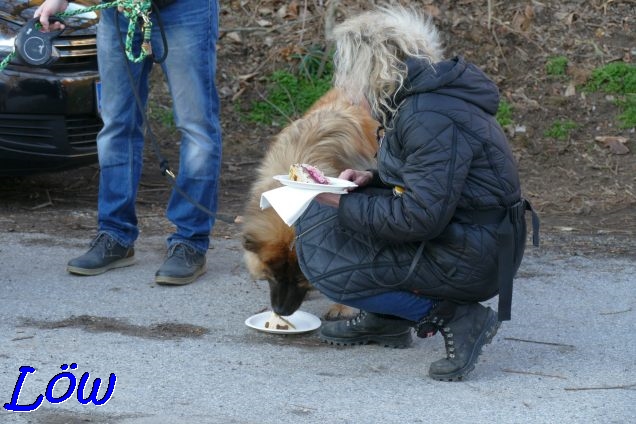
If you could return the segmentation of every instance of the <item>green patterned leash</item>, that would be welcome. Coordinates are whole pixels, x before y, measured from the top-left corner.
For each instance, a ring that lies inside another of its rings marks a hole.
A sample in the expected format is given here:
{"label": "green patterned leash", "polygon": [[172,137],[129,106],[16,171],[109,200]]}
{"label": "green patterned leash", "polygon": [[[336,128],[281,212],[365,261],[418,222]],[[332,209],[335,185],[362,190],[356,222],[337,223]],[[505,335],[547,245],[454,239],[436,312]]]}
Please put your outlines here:
{"label": "green patterned leash", "polygon": [[[115,1],[105,3],[68,12],[64,12],[54,15],[60,18],[76,16],[85,13],[106,9],[112,7],[117,7],[129,20],[128,28],[125,46],[126,57],[133,63],[140,63],[153,53],[150,42],[151,38],[152,22],[150,18],[152,7],[151,0],[113,0]],[[139,55],[134,57],[132,43],[137,25],[139,17],[143,22],[141,29],[143,33],[143,39]],[[0,62],[0,72],[4,70],[16,55],[15,49]]]}

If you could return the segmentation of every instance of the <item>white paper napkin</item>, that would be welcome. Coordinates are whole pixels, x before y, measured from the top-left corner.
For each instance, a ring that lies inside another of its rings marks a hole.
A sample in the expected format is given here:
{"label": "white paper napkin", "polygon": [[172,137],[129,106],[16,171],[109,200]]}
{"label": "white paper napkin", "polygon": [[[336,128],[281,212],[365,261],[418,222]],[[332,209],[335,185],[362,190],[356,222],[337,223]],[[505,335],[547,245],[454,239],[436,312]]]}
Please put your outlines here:
{"label": "white paper napkin", "polygon": [[262,193],[260,201],[260,206],[262,210],[272,206],[286,224],[290,226],[299,218],[309,205],[312,199],[323,191],[319,190],[295,188],[295,187],[284,186]]}

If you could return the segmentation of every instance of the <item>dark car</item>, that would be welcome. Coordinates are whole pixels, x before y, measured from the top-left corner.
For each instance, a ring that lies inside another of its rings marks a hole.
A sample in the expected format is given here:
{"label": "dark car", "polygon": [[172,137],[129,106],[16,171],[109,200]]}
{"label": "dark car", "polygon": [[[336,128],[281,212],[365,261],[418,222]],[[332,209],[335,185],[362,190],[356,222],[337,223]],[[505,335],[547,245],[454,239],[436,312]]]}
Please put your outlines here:
{"label": "dark car", "polygon": [[[99,84],[96,51],[96,27],[98,19],[98,12],[87,12],[77,16],[64,18],[66,29],[57,37],[52,40],[52,44],[59,53],[59,58],[48,67],[30,66],[17,55],[0,74],[0,176],[21,175],[64,170],[92,164],[97,161],[96,136],[103,125],[98,112],[99,103],[98,98]],[[0,61],[13,52],[15,35],[30,20],[41,1],[15,0],[0,0]],[[100,0],[78,0],[70,3],[68,11],[95,5]]]}

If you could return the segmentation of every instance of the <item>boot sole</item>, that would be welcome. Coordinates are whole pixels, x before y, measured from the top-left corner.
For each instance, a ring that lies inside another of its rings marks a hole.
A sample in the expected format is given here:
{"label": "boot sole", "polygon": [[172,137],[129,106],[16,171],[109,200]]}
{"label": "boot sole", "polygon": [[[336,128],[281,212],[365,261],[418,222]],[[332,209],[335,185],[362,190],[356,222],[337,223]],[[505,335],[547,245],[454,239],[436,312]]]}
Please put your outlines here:
{"label": "boot sole", "polygon": [[319,335],[320,340],[331,345],[344,346],[364,345],[372,343],[380,345],[384,347],[397,348],[404,348],[409,347],[412,343],[412,337],[410,329],[409,331],[401,334],[384,336],[375,336],[371,335],[348,338],[337,338],[323,335]]}
{"label": "boot sole", "polygon": [[501,323],[497,318],[497,314],[493,312],[489,316],[486,324],[475,345],[468,362],[463,368],[448,374],[434,374],[429,369],[429,376],[434,379],[440,381],[460,381],[469,373],[474,369],[480,355],[483,347],[491,342],[496,334]]}
{"label": "boot sole", "polygon": [[176,277],[164,275],[159,275],[155,277],[155,283],[161,285],[171,285],[175,286],[182,285],[186,285],[192,283],[206,272],[206,268],[202,267],[193,274],[189,276],[183,277]]}
{"label": "boot sole", "polygon": [[73,266],[67,265],[67,272],[77,275],[86,276],[93,276],[102,274],[108,271],[113,269],[127,267],[133,265],[136,261],[134,257],[129,257],[111,263],[105,266],[98,268],[84,268]]}

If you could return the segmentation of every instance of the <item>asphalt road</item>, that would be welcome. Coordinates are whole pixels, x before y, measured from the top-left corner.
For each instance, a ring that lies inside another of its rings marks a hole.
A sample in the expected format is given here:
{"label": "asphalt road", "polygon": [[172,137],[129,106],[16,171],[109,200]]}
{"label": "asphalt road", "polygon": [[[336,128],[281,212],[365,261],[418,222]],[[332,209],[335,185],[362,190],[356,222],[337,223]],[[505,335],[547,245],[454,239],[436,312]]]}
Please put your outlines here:
{"label": "asphalt road", "polygon": [[[442,338],[418,339],[409,349],[388,349],[373,345],[341,348],[321,344],[315,333],[293,336],[264,334],[243,325],[246,318],[269,307],[267,283],[251,281],[242,263],[240,243],[235,239],[216,239],[208,255],[209,271],[200,281],[185,287],[163,287],[153,284],[153,274],[163,260],[163,238],[141,238],[137,245],[137,265],[93,277],[78,277],[65,273],[66,261],[86,250],[86,240],[60,238],[41,234],[0,233],[0,406],[0,423],[114,423],[118,424],[165,423],[446,423],[636,423],[636,259],[632,257],[581,256],[529,247],[515,283],[512,321],[503,324],[492,344],[485,347],[479,364],[465,382],[436,382],[427,377],[428,364],[444,355]],[[316,293],[301,309],[320,316],[330,304]],[[90,399],[91,383],[100,377],[102,389]],[[7,408],[35,409],[29,412],[9,412]],[[109,376],[114,375],[117,383],[111,386]],[[85,386],[78,401],[78,386]]]}

